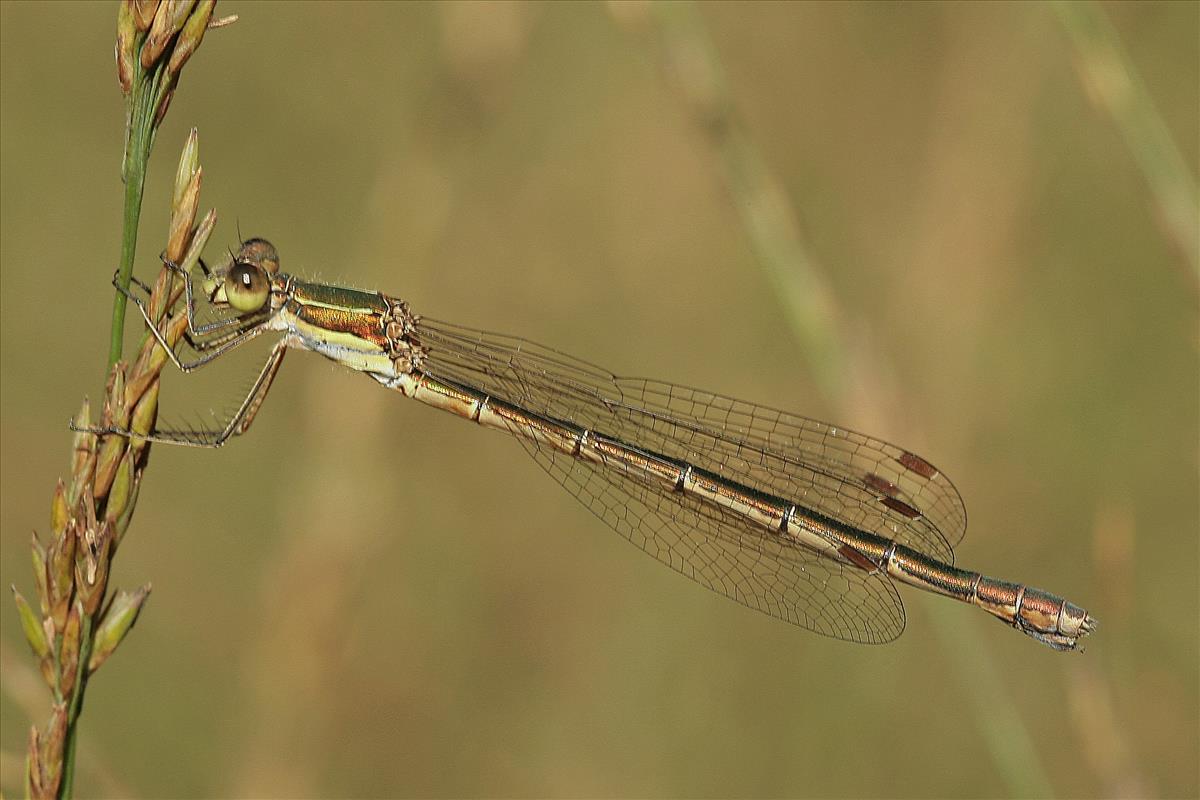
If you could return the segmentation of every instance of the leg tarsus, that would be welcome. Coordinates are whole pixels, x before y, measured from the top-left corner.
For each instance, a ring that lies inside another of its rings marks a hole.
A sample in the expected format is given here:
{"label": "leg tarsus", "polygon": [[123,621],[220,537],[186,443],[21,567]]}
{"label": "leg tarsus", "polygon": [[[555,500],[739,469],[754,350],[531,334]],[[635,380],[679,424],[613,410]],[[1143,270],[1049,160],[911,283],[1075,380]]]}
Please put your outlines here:
{"label": "leg tarsus", "polygon": [[287,350],[285,342],[280,341],[273,348],[247,395],[233,415],[220,430],[158,430],[145,434],[136,433],[124,428],[97,426],[78,426],[73,418],[67,425],[74,432],[82,432],[100,435],[113,435],[159,443],[208,448],[217,448],[223,445],[229,438],[246,433],[256,417],[277,374]]}

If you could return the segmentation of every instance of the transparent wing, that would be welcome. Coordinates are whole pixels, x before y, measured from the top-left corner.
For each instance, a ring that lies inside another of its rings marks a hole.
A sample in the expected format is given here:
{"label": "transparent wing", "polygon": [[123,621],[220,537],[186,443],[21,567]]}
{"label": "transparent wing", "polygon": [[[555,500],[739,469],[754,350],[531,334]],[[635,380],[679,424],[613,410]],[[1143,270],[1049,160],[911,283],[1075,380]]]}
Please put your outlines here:
{"label": "transparent wing", "polygon": [[[921,458],[879,440],[812,420],[715,394],[657,381],[617,377],[595,366],[522,339],[475,330],[423,318],[416,325],[416,338],[429,350],[425,369],[434,377],[470,386],[539,414],[569,422],[700,468],[905,544],[949,564],[966,524],[961,498],[947,479]],[[904,608],[892,582],[882,574],[870,574],[769,534],[754,523],[683,493],[665,492],[617,463],[601,464],[575,458],[524,436],[516,437],[535,461],[599,518],[645,552],[706,587],[757,610],[830,637],[876,644],[894,639],[904,629]]]}
{"label": "transparent wing", "polygon": [[881,573],[869,574],[792,545],[731,513],[702,503],[693,496],[665,492],[617,464],[595,464],[538,444],[532,437],[517,435],[518,440],[535,461],[595,515],[643,551],[700,584],[753,609],[829,637],[862,643],[881,644],[897,638],[905,626],[904,606],[892,582]]}
{"label": "transparent wing", "polygon": [[921,457],[873,437],[804,417],[709,392],[653,380],[619,377],[588,363],[524,339],[475,330],[436,320],[420,319],[416,335],[429,350],[430,373],[474,387],[538,413],[582,426],[710,471],[753,488],[796,503],[866,531],[895,540],[946,564],[953,564],[953,549],[966,531],[966,513],[961,498],[949,479]]}

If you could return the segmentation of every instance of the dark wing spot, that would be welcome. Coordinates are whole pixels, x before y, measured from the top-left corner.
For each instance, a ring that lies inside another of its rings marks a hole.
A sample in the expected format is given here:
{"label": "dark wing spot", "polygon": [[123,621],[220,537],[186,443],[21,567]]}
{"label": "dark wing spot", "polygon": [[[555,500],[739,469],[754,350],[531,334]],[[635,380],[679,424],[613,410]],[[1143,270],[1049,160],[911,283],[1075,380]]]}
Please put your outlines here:
{"label": "dark wing spot", "polygon": [[909,518],[914,519],[921,516],[921,512],[907,503],[894,497],[885,497],[880,499],[881,503],[891,509]]}
{"label": "dark wing spot", "polygon": [[936,468],[921,457],[909,452],[904,452],[895,460],[907,469],[918,474],[927,479],[931,479],[936,476],[938,472]]}
{"label": "dark wing spot", "polygon": [[866,486],[884,495],[891,497],[897,497],[900,491],[898,486],[892,482],[874,473],[867,473],[864,478],[864,482]]}

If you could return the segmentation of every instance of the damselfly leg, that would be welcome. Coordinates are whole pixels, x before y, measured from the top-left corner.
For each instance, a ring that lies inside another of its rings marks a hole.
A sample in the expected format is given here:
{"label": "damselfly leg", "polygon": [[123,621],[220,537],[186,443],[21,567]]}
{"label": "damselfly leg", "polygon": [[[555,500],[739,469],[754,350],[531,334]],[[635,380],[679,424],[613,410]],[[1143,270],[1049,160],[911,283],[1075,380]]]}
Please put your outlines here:
{"label": "damselfly leg", "polygon": [[[146,299],[114,282],[114,286],[135,305],[151,334],[174,366],[184,373],[193,372],[266,332],[272,311],[269,303],[256,310],[203,323],[197,319],[192,275],[178,265],[164,258],[164,265],[183,279],[187,325],[183,337],[190,348],[200,355],[194,359],[182,360],[163,332],[170,316],[157,323],[153,320]],[[211,448],[221,447],[230,437],[245,433],[251,425],[272,385],[287,349],[286,341],[281,340],[274,345],[246,394],[225,419],[218,419],[214,426],[176,429],[157,427],[152,433],[140,434],[120,427],[90,427],[82,430],[72,422],[70,426],[72,430],[132,437],[148,441]],[[134,277],[131,284],[150,295],[152,289]],[[202,264],[207,281],[214,277]],[[236,269],[238,263],[236,258],[227,273]]]}

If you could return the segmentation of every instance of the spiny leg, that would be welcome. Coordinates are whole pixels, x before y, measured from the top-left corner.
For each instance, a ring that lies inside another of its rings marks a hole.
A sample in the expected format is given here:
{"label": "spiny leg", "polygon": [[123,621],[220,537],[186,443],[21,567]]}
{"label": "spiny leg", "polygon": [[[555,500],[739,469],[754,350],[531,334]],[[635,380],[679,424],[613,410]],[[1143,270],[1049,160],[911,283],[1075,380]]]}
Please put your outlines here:
{"label": "spiny leg", "polygon": [[[205,340],[188,338],[189,344],[203,355],[193,361],[185,362],[180,359],[157,326],[153,323],[144,299],[118,286],[118,290],[123,292],[138,310],[149,330],[159,344],[166,352],[170,361],[183,372],[187,373],[207,364],[219,357],[263,333],[266,329],[262,324],[271,316],[268,310],[248,318],[240,318],[233,320],[240,325],[239,329]],[[189,329],[192,322],[189,318]]]}
{"label": "spiny leg", "polygon": [[[185,305],[188,324],[186,333],[189,343],[199,351],[215,345],[203,337],[226,328],[242,326],[248,321],[239,316],[232,316],[201,324],[196,322],[194,289],[191,274],[174,262],[162,255],[161,259],[164,265],[171,271],[178,274],[183,282],[185,297]],[[199,265],[207,277],[212,274],[203,260],[199,260]],[[144,288],[146,286],[138,282]]]}
{"label": "spiny leg", "polygon": [[[200,326],[206,328],[205,333],[210,333],[222,327],[239,326],[239,329],[204,339],[204,334],[193,332],[193,320],[189,316],[188,329],[183,332],[190,347],[198,352],[202,352],[220,347],[243,334],[247,329],[269,317],[269,310],[265,309],[248,317],[232,317],[222,320],[211,326]],[[157,326],[152,324],[145,298],[138,297],[133,292],[119,284],[117,275],[115,273],[111,284],[130,301],[135,305],[147,326],[155,336],[156,340],[171,356],[171,360],[185,372],[189,371],[174,356],[173,348],[168,347]],[[132,275],[131,282],[141,289],[148,295],[152,294],[152,289]],[[171,262],[167,262],[172,269],[180,269]],[[220,354],[228,351],[221,349]],[[192,367],[208,362],[204,361]]]}
{"label": "spiny leg", "polygon": [[244,322],[247,327],[219,337],[217,341],[209,341],[202,347],[193,348],[204,353],[196,359],[188,362],[182,361],[157,327],[153,325],[145,305],[140,299],[131,297],[147,324],[151,333],[159,344],[166,352],[170,361],[182,372],[188,373],[205,365],[260,335],[267,330],[263,325],[268,315],[263,315],[261,320]]}
{"label": "spiny leg", "polygon": [[72,431],[107,435],[116,435],[151,442],[208,448],[219,448],[232,436],[244,434],[253,422],[277,374],[287,350],[286,342],[281,340],[272,349],[262,369],[255,380],[249,392],[222,428],[206,430],[158,430],[145,434],[139,434],[124,428],[110,427],[97,427],[79,428],[72,419],[70,426]]}
{"label": "spiny leg", "polygon": [[[181,266],[165,257],[160,257],[164,264],[170,271],[179,274],[184,283],[188,312],[188,327],[185,332],[189,342],[194,349],[201,350],[212,344],[202,337],[221,329],[244,324],[243,318],[234,316],[203,324],[197,324],[195,318],[194,299],[191,276]],[[118,273],[114,272],[112,285],[130,300],[137,304],[138,300],[129,289],[120,284]],[[130,275],[131,284],[141,289],[148,297],[140,299],[143,304],[153,293],[153,289],[135,276]],[[207,276],[212,274],[201,259],[198,264]],[[143,308],[143,318],[148,319],[148,315]]]}
{"label": "spiny leg", "polygon": [[[238,325],[243,321],[238,317],[231,317],[201,324],[196,323],[194,287],[191,274],[177,263],[164,256],[160,256],[165,267],[178,274],[183,281],[184,286],[185,304],[188,326],[189,340],[193,337],[200,341],[204,335],[229,327]],[[211,273],[202,260],[198,262],[206,275],[211,277]]]}
{"label": "spiny leg", "polygon": [[[131,283],[144,291],[148,295],[152,294],[152,288],[147,285],[134,275],[130,274],[129,278]],[[113,281],[113,285],[119,289],[121,289],[119,282],[119,272],[114,272]]]}
{"label": "spiny leg", "polygon": [[225,439],[230,435],[241,435],[247,432],[261,407],[282,363],[287,350],[285,341],[280,341],[273,348],[266,364],[256,380],[253,388],[233,419],[241,418],[235,427],[231,428],[231,433],[227,433]]}

